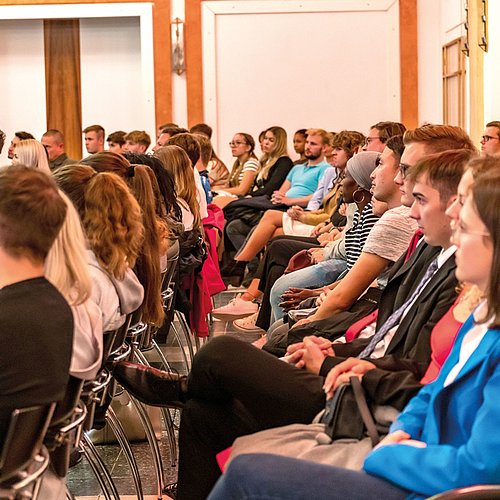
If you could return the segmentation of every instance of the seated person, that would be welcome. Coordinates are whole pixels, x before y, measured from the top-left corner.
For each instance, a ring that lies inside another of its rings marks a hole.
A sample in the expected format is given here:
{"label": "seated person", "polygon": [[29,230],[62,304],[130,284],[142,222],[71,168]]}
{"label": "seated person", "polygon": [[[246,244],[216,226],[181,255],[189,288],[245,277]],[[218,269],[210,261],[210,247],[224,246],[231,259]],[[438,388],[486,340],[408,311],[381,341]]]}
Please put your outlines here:
{"label": "seated person", "polygon": [[101,308],[103,331],[115,330],[124,323],[126,315],[138,309],[143,302],[144,290],[132,269],[140,252],[144,232],[141,209],[124,181],[115,174],[107,172],[97,173],[91,166],[79,165],[62,167],[53,174],[59,186],[68,196],[75,206],[80,216],[88,242],[87,258],[93,282],[92,291],[92,300]]}
{"label": "seated person", "polygon": [[[216,154],[211,144],[211,157],[208,159],[207,168],[210,185],[218,188],[226,184],[230,174],[227,168],[220,158]],[[212,128],[208,125],[204,123],[200,123],[191,127],[189,132],[192,134],[203,135],[210,141],[212,136]]]}
{"label": "seated person", "polygon": [[[177,201],[182,213],[182,221],[184,225],[184,230],[189,231],[195,229],[201,229],[202,220],[201,209],[199,202],[199,191],[197,187],[191,164],[190,158],[181,147],[173,145],[167,145],[155,151],[155,156],[161,160],[166,170],[170,172],[175,181]],[[203,192],[203,198],[206,202],[204,191]]]}
{"label": "seated person", "polygon": [[47,278],[59,291],[65,298],[71,306],[74,319],[73,347],[70,370],[70,375],[76,378],[86,380],[93,380],[96,376],[101,365],[103,350],[102,314],[98,305],[92,301],[92,280],[86,254],[86,242],[77,211],[70,200],[64,193],[60,191],[60,195],[66,203],[67,211],[64,223],[55,241],[50,250],[45,263],[45,273]]}
{"label": "seated person", "polygon": [[236,198],[246,196],[252,188],[256,177],[260,168],[260,164],[254,152],[255,142],[252,136],[246,133],[236,133],[229,145],[230,145],[232,154],[236,159],[233,165],[231,173],[229,177],[227,185],[217,189],[217,195],[214,200],[214,203],[221,208]]}
{"label": "seated person", "polygon": [[149,147],[151,143],[151,139],[149,135],[144,131],[135,130],[128,133],[124,137],[125,143],[122,148],[122,152],[128,152],[137,153],[141,154],[146,152]]}
{"label": "seated person", "polygon": [[[200,209],[199,207],[200,216],[202,220],[208,216],[207,205],[207,200],[204,188],[198,171],[195,167],[199,160],[200,156],[200,145],[196,135],[189,133],[180,133],[173,136],[167,141],[166,145],[175,145],[184,150],[189,158],[194,174],[195,183],[197,190],[197,199]],[[162,154],[155,150],[155,156],[160,157]],[[169,170],[169,166],[164,164],[165,168]]]}
{"label": "seated person", "polygon": [[9,424],[11,414],[14,409],[47,404],[63,399],[68,381],[73,339],[73,315],[70,307],[62,295],[44,276],[44,262],[51,247],[65,220],[66,206],[50,176],[38,170],[19,165],[0,170],[0,335],[2,346],[0,353],[0,443],[4,443],[4,436]]}

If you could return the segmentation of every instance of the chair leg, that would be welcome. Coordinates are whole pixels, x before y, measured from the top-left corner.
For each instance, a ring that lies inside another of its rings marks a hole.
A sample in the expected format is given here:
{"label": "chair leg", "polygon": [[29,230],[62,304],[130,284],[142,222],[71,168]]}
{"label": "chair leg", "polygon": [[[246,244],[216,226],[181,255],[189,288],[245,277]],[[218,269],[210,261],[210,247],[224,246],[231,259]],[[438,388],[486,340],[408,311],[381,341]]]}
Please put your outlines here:
{"label": "chair leg", "polygon": [[170,412],[168,408],[161,408],[161,411],[165,425],[168,434],[168,438],[171,460],[171,466],[174,467],[177,462],[177,446],[174,429],[174,424]]}
{"label": "chair leg", "polygon": [[[174,431],[173,424],[168,408],[161,408],[161,411],[167,432],[171,459],[171,465],[175,466],[176,462],[177,452],[176,441]],[[147,366],[151,366],[148,360],[140,350],[134,350],[134,354],[140,364]]]}
{"label": "chair leg", "polygon": [[106,414],[106,420],[113,432],[124,453],[130,468],[135,487],[137,493],[137,497],[139,500],[143,500],[142,485],[138,466],[127,438],[123,428],[112,407],[110,405]]}
{"label": "chair leg", "polygon": [[186,373],[190,371],[190,364],[182,343],[182,341],[178,330],[172,321],[171,328],[171,329],[174,333],[174,336],[179,347],[183,358],[186,369]]}
{"label": "chair leg", "polygon": [[194,351],[192,339],[192,335],[189,327],[183,314],[178,311],[175,311],[175,315],[179,322],[187,344],[190,357],[190,364],[192,364],[194,357]]}
{"label": "chair leg", "polygon": [[169,363],[160,347],[157,342],[153,339],[152,341],[152,345],[160,360],[163,365],[163,369],[167,371],[172,371],[171,365]]}
{"label": "chair leg", "polygon": [[[87,433],[83,433],[80,445],[100,485],[106,500],[111,500],[110,489],[112,495],[116,500],[120,499],[117,489],[107,468]],[[109,484],[109,490],[107,489]]]}
{"label": "chair leg", "polygon": [[146,433],[146,436],[151,450],[157,479],[158,493],[158,499],[161,499],[164,487],[164,473],[160,450],[153,427],[145,409],[144,405],[129,394],[131,400],[138,413]]}

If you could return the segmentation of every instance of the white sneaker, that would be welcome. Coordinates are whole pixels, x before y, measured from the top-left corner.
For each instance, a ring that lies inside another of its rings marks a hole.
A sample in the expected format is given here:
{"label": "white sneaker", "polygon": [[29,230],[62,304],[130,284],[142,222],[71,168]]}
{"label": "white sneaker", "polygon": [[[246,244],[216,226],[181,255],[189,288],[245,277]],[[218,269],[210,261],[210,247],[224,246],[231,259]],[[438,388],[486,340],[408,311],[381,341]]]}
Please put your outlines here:
{"label": "white sneaker", "polygon": [[262,335],[266,333],[264,330],[256,326],[256,322],[258,317],[258,311],[250,316],[237,320],[233,321],[233,325],[236,330],[247,333],[257,333]]}
{"label": "white sneaker", "polygon": [[241,295],[238,295],[227,304],[212,311],[212,315],[216,318],[222,320],[229,321],[248,316],[258,312],[258,304],[250,301],[246,301],[241,298]]}

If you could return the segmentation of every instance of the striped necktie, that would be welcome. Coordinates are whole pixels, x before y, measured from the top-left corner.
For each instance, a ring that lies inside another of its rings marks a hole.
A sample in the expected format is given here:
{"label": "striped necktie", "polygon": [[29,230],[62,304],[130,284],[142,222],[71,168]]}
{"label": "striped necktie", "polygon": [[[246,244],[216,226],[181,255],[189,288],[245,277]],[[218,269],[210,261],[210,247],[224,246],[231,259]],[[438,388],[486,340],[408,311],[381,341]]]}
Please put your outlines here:
{"label": "striped necktie", "polygon": [[426,272],[416,288],[409,298],[395,311],[390,315],[381,327],[379,331],[375,333],[370,342],[358,356],[358,358],[365,358],[370,356],[373,352],[378,344],[393,327],[399,324],[404,313],[409,306],[421,292],[431,279],[438,268],[438,263],[436,258],[429,266]]}

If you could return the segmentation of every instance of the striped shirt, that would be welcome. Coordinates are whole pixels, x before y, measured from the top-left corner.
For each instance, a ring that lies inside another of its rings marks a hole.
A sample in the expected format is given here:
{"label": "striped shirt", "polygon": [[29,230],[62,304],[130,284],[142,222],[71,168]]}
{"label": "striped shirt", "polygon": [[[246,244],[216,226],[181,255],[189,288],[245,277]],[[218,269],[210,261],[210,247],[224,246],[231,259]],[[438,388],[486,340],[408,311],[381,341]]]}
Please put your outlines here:
{"label": "striped shirt", "polygon": [[236,168],[234,166],[229,181],[229,187],[234,187],[238,186],[241,182],[246,171],[252,171],[257,173],[260,168],[260,164],[257,158],[251,157],[243,164],[239,164]]}
{"label": "striped shirt", "polygon": [[371,203],[367,203],[361,214],[357,209],[354,215],[352,228],[348,229],[345,235],[345,249],[346,253],[347,269],[350,270],[353,266],[359,257],[365,244],[367,238],[372,228],[379,218],[379,217],[373,214]]}

